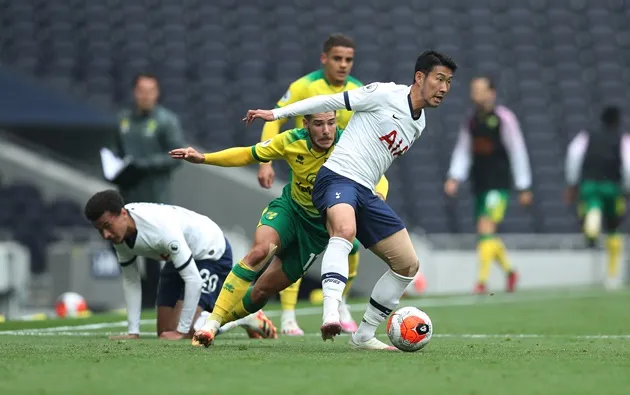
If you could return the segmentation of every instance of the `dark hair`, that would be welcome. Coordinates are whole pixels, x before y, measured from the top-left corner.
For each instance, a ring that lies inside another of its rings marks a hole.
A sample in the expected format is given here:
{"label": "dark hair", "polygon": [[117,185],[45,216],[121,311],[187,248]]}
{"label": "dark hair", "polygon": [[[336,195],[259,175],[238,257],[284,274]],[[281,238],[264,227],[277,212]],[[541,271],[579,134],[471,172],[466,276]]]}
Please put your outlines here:
{"label": "dark hair", "polygon": [[135,88],[137,86],[138,82],[141,78],[146,78],[154,80],[159,86],[159,81],[158,77],[154,74],[149,72],[143,72],[135,75],[133,79],[133,85],[131,85]]}
{"label": "dark hair", "polygon": [[352,38],[340,33],[334,33],[329,36],[323,45],[323,53],[327,53],[334,47],[341,46],[339,47],[355,48],[355,44]]}
{"label": "dark hair", "polygon": [[85,217],[91,222],[98,220],[106,211],[116,215],[120,214],[124,206],[124,200],[118,191],[109,189],[111,190],[105,190],[97,193],[92,196],[85,205],[84,212]]}
{"label": "dark hair", "polygon": [[438,52],[433,50],[429,50],[424,52],[418,56],[415,64],[414,77],[415,82],[415,73],[420,72],[427,75],[432,71],[435,66],[444,66],[450,69],[454,72],[457,70],[457,66],[455,62],[449,57]]}
{"label": "dark hair", "polygon": [[621,122],[621,112],[619,108],[615,106],[608,106],[603,109],[600,119],[602,123],[607,127],[611,128],[615,128],[619,126]]}
{"label": "dark hair", "polygon": [[475,80],[482,79],[486,81],[488,85],[488,88],[494,91],[496,91],[496,85],[495,80],[491,77],[487,75],[480,75],[475,77],[471,80]]}
{"label": "dark hair", "polygon": [[[307,114],[303,116],[307,121],[308,122],[310,122],[313,117],[314,114]],[[329,110],[331,111],[324,111],[324,113],[331,112],[333,112],[336,118],[337,114],[337,112],[333,110]]]}

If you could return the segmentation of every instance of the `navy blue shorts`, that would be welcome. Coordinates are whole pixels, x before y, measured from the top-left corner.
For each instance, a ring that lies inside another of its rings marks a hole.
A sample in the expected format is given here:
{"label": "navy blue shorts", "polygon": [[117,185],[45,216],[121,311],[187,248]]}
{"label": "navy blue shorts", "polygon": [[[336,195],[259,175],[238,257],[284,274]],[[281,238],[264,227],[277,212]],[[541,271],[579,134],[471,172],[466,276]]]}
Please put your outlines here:
{"label": "navy blue shorts", "polygon": [[380,241],[405,228],[402,221],[387,204],[367,188],[354,181],[340,175],[325,167],[321,167],[315,181],[312,196],[312,200],[314,205],[325,220],[326,209],[340,203],[350,204],[356,212],[357,238],[365,248],[369,248]]}
{"label": "navy blue shorts", "polygon": [[[217,260],[210,260],[210,259],[195,261],[202,279],[202,292],[198,305],[205,311],[212,312],[213,309],[226,277],[232,269],[233,261],[231,246],[226,238],[226,249],[223,255]],[[184,282],[171,261],[167,261],[162,270],[161,269],[157,295],[157,306],[163,306],[174,307],[178,300],[183,300],[185,287]]]}

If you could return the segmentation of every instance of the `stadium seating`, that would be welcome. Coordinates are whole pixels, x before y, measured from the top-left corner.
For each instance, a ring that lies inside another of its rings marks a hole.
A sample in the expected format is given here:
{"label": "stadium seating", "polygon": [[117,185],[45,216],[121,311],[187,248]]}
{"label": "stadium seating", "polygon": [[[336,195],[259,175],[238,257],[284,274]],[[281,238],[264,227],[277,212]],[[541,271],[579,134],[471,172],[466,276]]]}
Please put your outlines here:
{"label": "stadium seating", "polygon": [[[266,2],[257,0],[227,1],[141,1],[134,0],[39,2],[7,2],[0,28],[0,61],[37,76],[59,88],[82,92],[86,98],[115,107],[129,103],[129,85],[135,72],[150,69],[162,77],[164,104],[179,113],[191,139],[212,150],[255,143],[260,135],[261,123],[247,130],[239,120],[249,107],[272,107],[292,80],[317,68],[321,44],[330,32],[340,31],[355,37],[357,44],[355,75],[366,83],[377,80],[407,83],[411,80],[414,60],[420,51],[432,47],[452,55],[461,67],[449,96],[440,109],[427,112],[428,127],[420,141],[387,173],[391,183],[390,203],[412,227],[419,226],[430,232],[473,232],[472,199],[466,188],[455,202],[442,197],[442,184],[459,125],[469,107],[467,82],[478,73],[491,73],[498,82],[500,100],[518,115],[529,147],[534,175],[535,205],[528,210],[518,207],[513,198],[503,227],[506,232],[570,232],[578,230],[575,214],[560,201],[563,184],[563,156],[567,141],[581,128],[592,127],[602,104],[616,102],[628,110],[627,90],[630,85],[630,72],[622,66],[630,61],[630,7],[623,0],[555,2],[543,0],[527,0],[517,5],[504,0],[451,0],[438,2],[418,1],[393,4],[384,0],[374,0],[357,5],[347,0],[325,0],[315,3],[293,0]],[[53,220],[73,225],[76,219],[70,206],[60,202]],[[0,219],[3,224],[11,213],[3,208]],[[35,200],[33,192],[14,191]],[[42,210],[43,206],[34,205],[28,210]]]}

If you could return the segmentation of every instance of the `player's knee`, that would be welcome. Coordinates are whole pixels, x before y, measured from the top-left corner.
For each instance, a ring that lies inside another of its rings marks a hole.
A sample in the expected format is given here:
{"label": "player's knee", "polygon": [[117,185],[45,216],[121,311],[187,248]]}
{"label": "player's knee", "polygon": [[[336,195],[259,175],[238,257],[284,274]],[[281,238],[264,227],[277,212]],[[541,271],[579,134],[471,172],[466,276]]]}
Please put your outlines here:
{"label": "player's knee", "polygon": [[255,244],[250,250],[244,259],[247,263],[252,269],[260,269],[269,253],[270,246],[262,244]]}
{"label": "player's knee", "polygon": [[396,274],[407,277],[414,277],[417,273],[419,269],[419,261],[416,257],[415,259],[407,259],[406,261],[398,262],[395,266],[393,264],[391,268]]}
{"label": "player's knee", "polygon": [[354,224],[350,223],[338,223],[331,227],[332,232],[331,237],[338,237],[342,238],[351,242],[355,239],[356,233],[356,228]]}
{"label": "player's knee", "polygon": [[495,233],[496,229],[496,224],[488,217],[481,217],[478,221],[477,226],[477,230],[478,234],[485,235],[491,234]]}

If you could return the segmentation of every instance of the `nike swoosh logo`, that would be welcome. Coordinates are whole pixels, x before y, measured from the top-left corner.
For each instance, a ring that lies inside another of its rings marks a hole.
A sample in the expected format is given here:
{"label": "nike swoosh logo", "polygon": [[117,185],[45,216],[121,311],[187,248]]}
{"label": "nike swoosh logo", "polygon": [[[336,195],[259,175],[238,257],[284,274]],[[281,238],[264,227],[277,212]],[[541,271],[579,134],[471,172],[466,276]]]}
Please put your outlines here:
{"label": "nike swoosh logo", "polygon": [[392,115],[394,119],[400,120],[400,118],[395,115],[397,114],[394,114]]}

